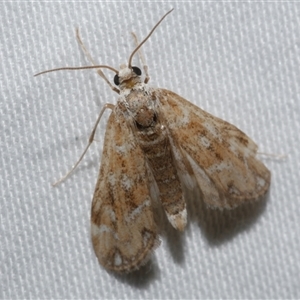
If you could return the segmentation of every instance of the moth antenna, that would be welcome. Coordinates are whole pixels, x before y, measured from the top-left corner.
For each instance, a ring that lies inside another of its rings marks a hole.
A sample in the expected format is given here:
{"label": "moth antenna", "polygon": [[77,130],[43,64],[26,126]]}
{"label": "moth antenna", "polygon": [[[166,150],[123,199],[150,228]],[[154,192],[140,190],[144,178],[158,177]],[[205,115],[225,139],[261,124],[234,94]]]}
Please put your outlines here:
{"label": "moth antenna", "polygon": [[109,66],[105,65],[96,65],[94,66],[73,67],[65,67],[52,69],[44,71],[41,72],[34,75],[34,77],[47,73],[58,71],[65,70],[77,70],[90,69],[101,68],[105,68],[110,70],[118,74],[118,70],[115,69]]}
{"label": "moth antenna", "polygon": [[149,38],[155,30],[167,15],[171,13],[174,9],[173,7],[171,10],[167,12],[153,28],[143,41],[136,47],[132,53],[129,58],[128,65],[129,68],[131,68],[131,65],[132,59],[134,55],[139,49]]}

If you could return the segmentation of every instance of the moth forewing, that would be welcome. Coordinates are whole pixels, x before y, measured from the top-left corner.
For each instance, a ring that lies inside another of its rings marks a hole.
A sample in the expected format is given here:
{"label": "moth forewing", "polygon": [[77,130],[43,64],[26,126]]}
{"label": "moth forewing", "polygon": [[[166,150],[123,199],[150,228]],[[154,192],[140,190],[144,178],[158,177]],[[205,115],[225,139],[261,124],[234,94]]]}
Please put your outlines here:
{"label": "moth forewing", "polygon": [[106,130],[100,170],[92,203],[91,216],[91,228],[92,240],[95,252],[101,264],[108,269],[119,272],[128,272],[137,269],[147,261],[151,253],[160,243],[157,236],[157,230],[153,218],[152,208],[146,164],[143,154],[136,143],[136,140],[131,129],[122,115],[116,116],[114,110],[110,115]]}

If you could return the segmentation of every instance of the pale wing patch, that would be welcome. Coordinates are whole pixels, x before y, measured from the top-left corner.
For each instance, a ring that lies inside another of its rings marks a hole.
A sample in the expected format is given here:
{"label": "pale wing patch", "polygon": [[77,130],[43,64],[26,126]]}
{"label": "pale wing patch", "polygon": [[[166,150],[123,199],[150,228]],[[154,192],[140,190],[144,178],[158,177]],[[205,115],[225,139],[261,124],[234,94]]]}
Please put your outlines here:
{"label": "pale wing patch", "polygon": [[241,131],[233,125],[209,114],[171,91],[159,89],[156,94],[161,103],[160,110],[174,140],[189,157],[189,161],[193,169],[196,178],[202,192],[204,201],[209,205],[220,208],[232,208],[244,202],[257,199],[266,193],[270,184],[270,172],[260,161],[255,158],[257,146],[252,140]]}
{"label": "pale wing patch", "polygon": [[128,272],[137,269],[146,262],[152,252],[159,244],[156,227],[153,217],[147,171],[144,156],[140,149],[136,144],[131,129],[127,127],[126,122],[122,116],[116,117],[113,111],[108,122],[106,131],[100,171],[92,204],[91,217],[91,230],[93,246],[97,257],[102,265],[108,269],[120,272]]}

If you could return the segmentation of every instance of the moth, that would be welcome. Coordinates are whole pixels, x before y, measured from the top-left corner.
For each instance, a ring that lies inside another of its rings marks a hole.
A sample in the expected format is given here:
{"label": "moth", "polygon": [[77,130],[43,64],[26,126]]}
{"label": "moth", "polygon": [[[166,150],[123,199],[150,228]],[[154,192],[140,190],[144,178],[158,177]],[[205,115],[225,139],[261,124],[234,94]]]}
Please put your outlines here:
{"label": "moth", "polygon": [[[270,185],[270,171],[256,157],[258,147],[248,136],[236,127],[208,113],[171,91],[164,89],[151,87],[147,84],[149,80],[148,70],[143,58],[140,48],[171,10],[163,16],[141,43],[136,42],[137,46],[130,56],[127,64],[121,66],[119,71],[107,65],[96,65],[81,41],[78,33],[78,40],[93,66],[51,69],[38,74],[60,70],[96,68],[98,73],[119,95],[116,105],[106,104],[100,113],[87,146],[79,160],[68,174],[76,168],[93,140],[96,128],[105,109],[112,109],[106,129],[100,170],[93,198],[91,212],[91,233],[94,250],[99,261],[106,269],[118,272],[130,272],[138,269],[147,262],[151,254],[160,243],[157,226],[153,214],[153,199],[158,198],[170,224],[179,231],[183,231],[187,223],[187,212],[183,186],[193,189],[196,183],[201,192],[201,198],[210,208],[225,209],[233,209],[239,205],[257,200],[265,195]],[[145,74],[143,80],[141,70],[132,64],[133,57],[137,52],[140,56]],[[104,67],[115,73],[113,86],[101,71]]]}

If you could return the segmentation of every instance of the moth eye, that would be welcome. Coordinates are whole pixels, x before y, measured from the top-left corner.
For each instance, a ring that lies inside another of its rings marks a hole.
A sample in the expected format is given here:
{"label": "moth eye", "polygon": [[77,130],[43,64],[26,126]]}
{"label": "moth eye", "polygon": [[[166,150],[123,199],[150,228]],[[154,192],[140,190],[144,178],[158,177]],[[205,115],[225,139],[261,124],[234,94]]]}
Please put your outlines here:
{"label": "moth eye", "polygon": [[120,84],[119,79],[119,77],[117,73],[114,77],[114,81],[115,85],[119,86],[118,85]]}
{"label": "moth eye", "polygon": [[133,66],[132,68],[133,72],[137,75],[141,75],[142,74],[141,70],[137,67]]}

